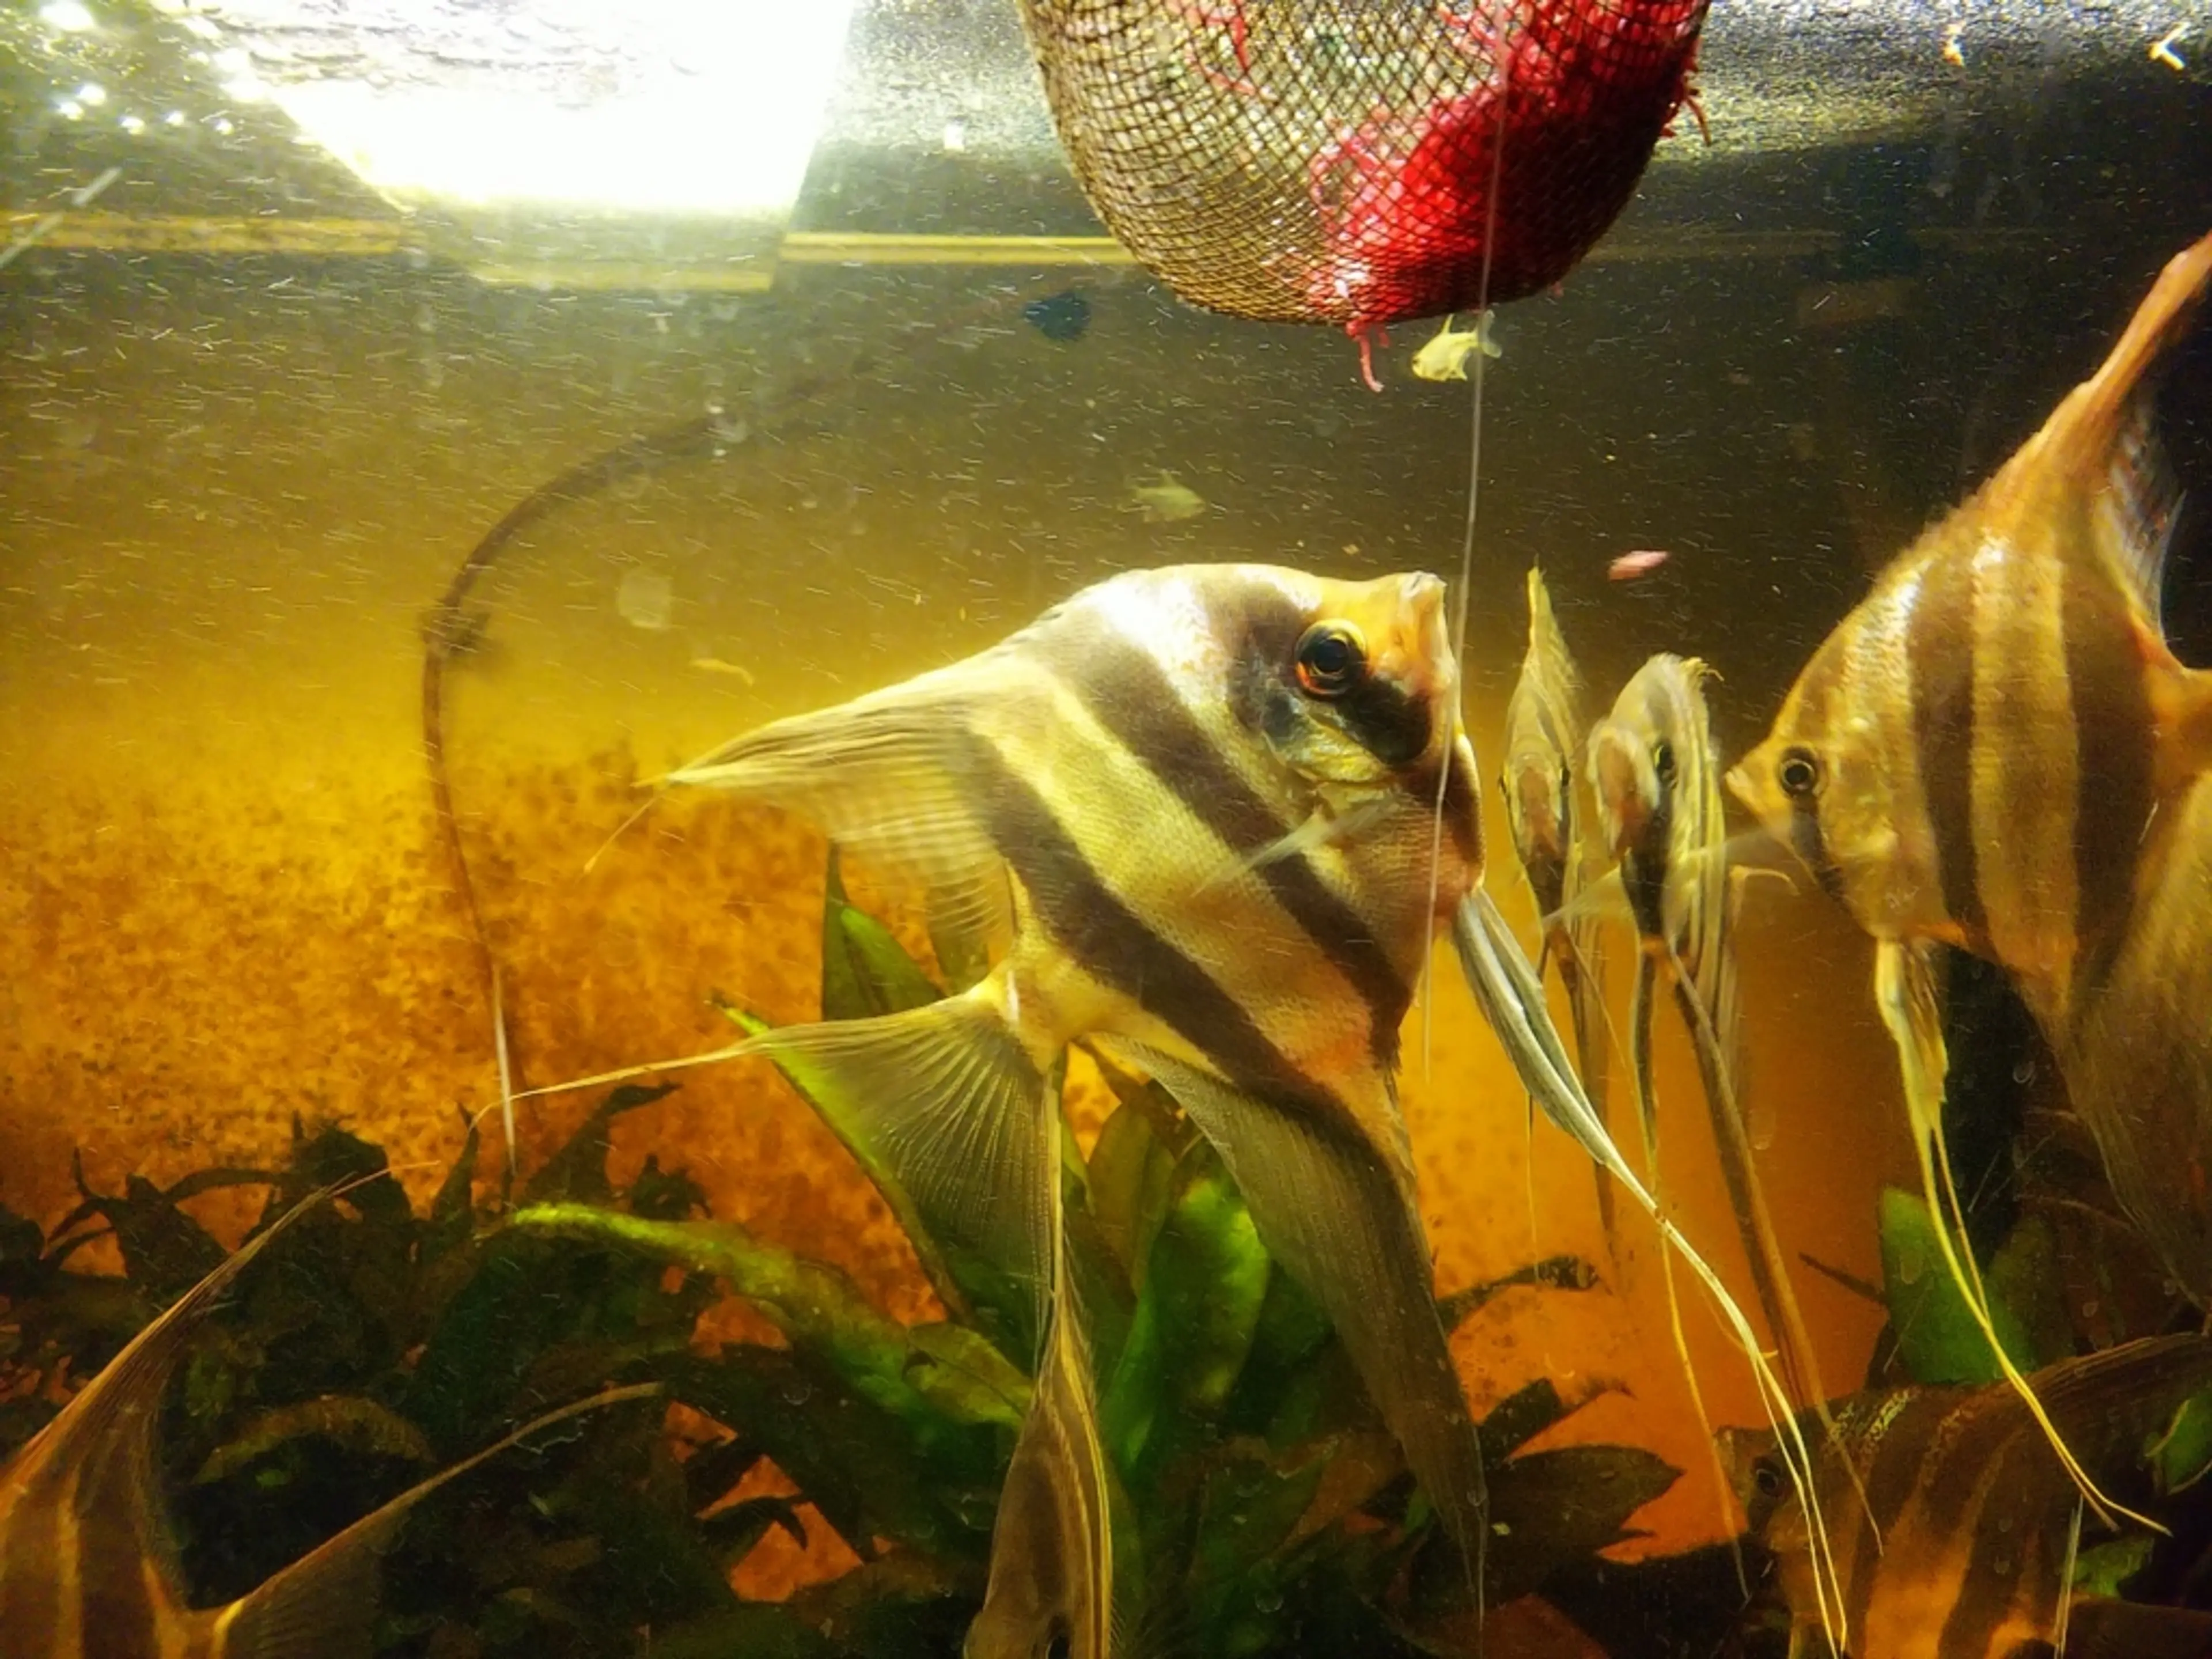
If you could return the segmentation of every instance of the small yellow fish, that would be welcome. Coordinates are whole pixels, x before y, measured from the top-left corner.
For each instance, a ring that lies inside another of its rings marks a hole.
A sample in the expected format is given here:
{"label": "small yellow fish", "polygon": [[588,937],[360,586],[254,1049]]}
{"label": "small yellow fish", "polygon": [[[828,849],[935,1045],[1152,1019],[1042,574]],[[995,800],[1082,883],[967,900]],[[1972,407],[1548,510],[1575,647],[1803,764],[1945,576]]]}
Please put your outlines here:
{"label": "small yellow fish", "polygon": [[[1862,1395],[1835,1403],[1836,1437],[1820,1449],[1818,1480],[1827,1514],[1847,1518],[1833,1543],[1855,1659],[2002,1659],[2055,1638],[2076,1509],[2070,1480],[2018,1394],[2001,1382],[1979,1388],[1914,1388]],[[2086,1463],[2109,1481],[2127,1477],[2185,1400],[2212,1384],[2212,1339],[2196,1334],[2154,1338],[2059,1363],[2033,1374],[2034,1392]],[[1717,1437],[1753,1534],[1777,1556],[1778,1587],[1793,1616],[1792,1657],[1820,1653],[1810,1548],[1802,1511],[1767,1434],[1726,1429]],[[2203,1640],[2204,1615],[2145,1607],[2093,1616],[2093,1621],[2127,1626],[2136,1644],[2113,1652],[2203,1656],[2203,1646],[2160,1644],[2166,1635]]]}
{"label": "small yellow fish", "polygon": [[753,670],[742,664],[712,655],[702,655],[691,658],[688,665],[696,671],[736,678],[749,687],[756,683],[756,677]]}
{"label": "small yellow fish", "polygon": [[249,1264],[300,1218],[331,1195],[321,1191],[301,1201],[229,1256],[144,1329],[0,1471],[0,1653],[10,1659],[367,1659],[374,1629],[379,1563],[407,1513],[430,1492],[545,1426],[583,1411],[655,1392],[655,1384],[609,1390],[541,1417],[500,1442],[404,1492],[240,1599],[217,1608],[190,1607],[178,1553],[156,1491],[155,1433],[165,1390],[187,1341]]}
{"label": "small yellow fish", "polygon": [[1447,316],[1441,330],[1418,349],[1411,362],[1412,373],[1418,378],[1435,382],[1468,380],[1467,362],[1477,351],[1492,361],[1500,358],[1503,350],[1493,337],[1494,310],[1484,310],[1471,330],[1455,330],[1452,318]]}
{"label": "small yellow fish", "polygon": [[1189,520],[1206,513],[1209,505],[1205,499],[1179,480],[1173,471],[1160,470],[1151,483],[1132,485],[1130,492],[1135,508],[1148,522],[1171,523]]}

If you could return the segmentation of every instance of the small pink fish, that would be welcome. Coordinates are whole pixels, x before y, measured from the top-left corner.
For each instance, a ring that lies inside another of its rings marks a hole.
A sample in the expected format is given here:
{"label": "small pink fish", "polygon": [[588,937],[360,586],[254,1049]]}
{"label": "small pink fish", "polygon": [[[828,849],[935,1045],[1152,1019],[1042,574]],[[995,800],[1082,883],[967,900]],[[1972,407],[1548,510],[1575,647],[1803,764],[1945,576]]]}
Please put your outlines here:
{"label": "small pink fish", "polygon": [[1626,552],[1613,560],[1608,568],[1608,578],[1615,582],[1634,580],[1650,574],[1667,561],[1670,555],[1666,550],[1641,550]]}

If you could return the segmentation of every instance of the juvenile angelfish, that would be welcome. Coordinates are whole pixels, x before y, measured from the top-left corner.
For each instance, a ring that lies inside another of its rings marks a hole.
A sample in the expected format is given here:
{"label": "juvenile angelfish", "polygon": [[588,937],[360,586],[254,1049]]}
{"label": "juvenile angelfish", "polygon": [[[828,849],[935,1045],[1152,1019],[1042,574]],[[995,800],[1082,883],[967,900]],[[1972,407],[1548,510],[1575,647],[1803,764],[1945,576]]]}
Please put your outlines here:
{"label": "juvenile angelfish", "polygon": [[[1832,1540],[1855,1655],[2002,1659],[2057,1639],[2075,1510],[2073,1484],[2017,1392],[2000,1382],[1976,1388],[1917,1387],[1860,1395],[1835,1403],[1836,1436],[1820,1448],[1817,1483],[1844,1529]],[[2071,1445],[2101,1480],[2123,1482],[2184,1401],[2212,1384],[2212,1338],[2186,1334],[2150,1339],[2058,1363],[2033,1374],[2034,1390]],[[1793,1655],[1820,1652],[1812,1561],[1804,1515],[1768,1434],[1726,1429],[1717,1437],[1753,1534],[1776,1554],[1778,1587],[1794,1619]],[[2106,1650],[2141,1659],[2172,1655],[2202,1659],[2208,1622],[2201,1613],[2113,1605],[2094,1612],[2086,1623],[2128,1626],[2129,1644]],[[2064,1651],[2086,1652],[2078,1627]]]}
{"label": "juvenile angelfish", "polygon": [[[1522,667],[1509,700],[1499,782],[1513,847],[1545,928],[1537,966],[1554,965],[1569,997],[1577,1071],[1601,1121],[1607,1099],[1607,1033],[1599,953],[1601,933],[1595,913],[1580,904],[1590,864],[1583,763],[1585,730],[1579,706],[1580,681],[1539,569],[1532,566],[1527,576],[1530,635]],[[1593,1163],[1599,1209],[1608,1248],[1615,1244],[1615,1205],[1612,1181],[1602,1164]]]}
{"label": "juvenile angelfish", "polygon": [[612,1389],[554,1412],[392,1498],[239,1600],[220,1607],[190,1607],[179,1555],[158,1496],[155,1437],[164,1392],[188,1340],[252,1261],[303,1214],[330,1195],[320,1192],[301,1201],[222,1263],[145,1328],[0,1471],[0,1653],[10,1659],[367,1659],[372,1649],[380,1561],[408,1511],[435,1489],[545,1426],[580,1412],[654,1392],[653,1384]]}
{"label": "juvenile angelfish", "polygon": [[1695,1054],[1721,1166],[1740,1227],[1755,1289],[1780,1349],[1783,1375],[1802,1402],[1824,1401],[1814,1354],[1757,1169],[1741,1097],[1740,991],[1733,934],[1743,876],[1729,869],[1720,774],[1704,685],[1711,672],[1701,660],[1662,653],[1652,657],[1632,678],[1589,737],[1589,765],[1606,848],[1616,860],[1642,947],[1631,1001],[1631,1054],[1648,1163],[1656,1171],[1657,1130],[1650,1062],[1650,995],[1663,969]]}
{"label": "juvenile angelfish", "polygon": [[[1437,578],[1413,574],[1352,584],[1263,566],[1193,566],[1127,573],[1088,589],[982,654],[830,709],[775,723],[671,774],[669,783],[713,787],[805,811],[855,855],[927,892],[933,912],[1002,940],[997,966],[974,988],[906,1014],[780,1030],[725,1050],[797,1060],[835,1075],[866,1114],[859,1131],[934,1239],[1005,1264],[1037,1287],[1041,1331],[1054,1255],[1052,1066],[1079,1038],[1161,1079],[1220,1151],[1273,1256],[1321,1302],[1446,1530],[1472,1564],[1482,1534],[1483,1480],[1478,1445],[1434,1307],[1430,1255],[1395,1089],[1400,1030],[1429,950],[1480,878],[1481,851],[1472,751],[1454,721],[1460,687]],[[994,1653],[1066,1640],[1075,1659],[1097,1659],[1110,1585],[1031,1592],[1046,1630],[995,1617],[988,1630]],[[1062,1387],[1073,1332],[1059,1327],[1046,1359],[1056,1419],[1026,1438],[1061,1468],[1096,1466],[1081,1401]],[[1103,1538],[1104,1528],[1067,1510],[1068,1530]]]}
{"label": "juvenile angelfish", "polygon": [[[1789,694],[1771,734],[1729,776],[1730,787],[1881,942],[1893,1027],[1921,1032],[1915,1066],[1941,1084],[1923,954],[1932,942],[1960,946],[2007,969],[2067,1072],[2074,1105],[2098,1139],[2114,1193],[2199,1304],[2212,1304],[2212,1103],[2201,1061],[2202,1006],[2156,1007],[2154,981],[2123,989],[2109,973],[2136,932],[2179,924],[2191,957],[2212,947],[2212,916],[2199,902],[2149,915],[2140,892],[2176,856],[2202,856],[2175,836],[2184,802],[2212,760],[2212,675],[2182,666],[2164,641],[2159,604],[2162,568],[2180,498],[2160,454],[2145,378],[2183,332],[2212,275],[2212,236],[2171,260],[2108,357],[1988,483],[1902,553],[1819,649]],[[2177,1086],[2154,1103],[2128,1087],[2123,1054],[2185,1049],[2191,1058],[2157,1079]],[[2152,1106],[2184,1121],[2148,1145],[2136,1112]]]}

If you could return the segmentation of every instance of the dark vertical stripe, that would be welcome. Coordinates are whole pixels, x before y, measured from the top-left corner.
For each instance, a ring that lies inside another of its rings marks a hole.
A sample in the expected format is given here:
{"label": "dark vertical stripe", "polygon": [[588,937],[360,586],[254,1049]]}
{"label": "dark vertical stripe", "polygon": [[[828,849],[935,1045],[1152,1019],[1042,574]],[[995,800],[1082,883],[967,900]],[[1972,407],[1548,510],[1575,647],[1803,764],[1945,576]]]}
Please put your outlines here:
{"label": "dark vertical stripe", "polygon": [[[1847,1480],[1829,1484],[1823,1493],[1832,1528],[1845,1516],[1853,1519],[1847,1581],[1853,1590],[1847,1613],[1853,1632],[1863,1640],[1884,1560],[1881,1541],[1896,1526],[1918,1491],[1927,1449],[1926,1431],[1943,1408],[1936,1400],[1918,1395],[1861,1443],[1847,1420],[1844,1426],[1845,1446],[1863,1443],[1865,1502],[1863,1509],[1859,1492]],[[1878,1399],[1868,1401],[1869,1411],[1880,1411],[1885,1402]]]}
{"label": "dark vertical stripe", "polygon": [[1428,750],[1433,734],[1433,724],[1427,702],[1412,696],[1394,680],[1371,676],[1363,680],[1337,702],[1346,732],[1386,767],[1399,771],[1413,764]]}
{"label": "dark vertical stripe", "polygon": [[1972,780],[1974,744],[1975,647],[1972,565],[1963,559],[1939,559],[1929,562],[1908,620],[1907,652],[1914,744],[1931,829],[1945,914],[1972,939],[1986,936],[1986,920],[1978,884],[1978,866],[1972,820]]}
{"label": "dark vertical stripe", "polygon": [[[1236,855],[1249,855],[1274,842],[1291,828],[1249,787],[1189,713],[1158,663],[1093,615],[1076,612],[1038,641],[1037,659],[1073,690],[1093,718]],[[1303,854],[1271,860],[1255,872],[1316,948],[1343,973],[1365,1003],[1377,1052],[1395,1054],[1397,1033],[1411,1000],[1411,988],[1367,921],[1323,880]]]}
{"label": "dark vertical stripe", "polygon": [[1280,1104],[1305,1106],[1333,1122],[1349,1121],[1350,1111],[1328,1087],[1303,1073],[1259,1029],[1245,1009],[1198,965],[1152,931],[1106,887],[1042,799],[986,741],[970,738],[965,769],[980,785],[989,836],[1026,888],[1040,927],[1087,972],[1159,1019],[1213,1061],[1233,1083]]}
{"label": "dark vertical stripe", "polygon": [[1977,1498],[1954,1544],[1957,1561],[1954,1597],[1938,1637],[1936,1659],[1994,1659],[1994,1641],[2031,1573],[2045,1582],[2036,1583],[2034,1601],[2056,1613],[2058,1586],[2045,1545],[2045,1533],[2069,1507],[2052,1489],[2058,1466],[2039,1431],[2023,1419],[1991,1458],[1963,1472]]}
{"label": "dark vertical stripe", "polygon": [[2081,966],[2094,973],[2117,939],[2130,905],[2142,836],[2154,805],[2154,735],[2140,653],[2116,594],[2087,573],[2069,569],[2062,591],[2062,633],[2079,765],[2073,848],[2077,893],[2075,922],[2076,947],[2090,955]]}

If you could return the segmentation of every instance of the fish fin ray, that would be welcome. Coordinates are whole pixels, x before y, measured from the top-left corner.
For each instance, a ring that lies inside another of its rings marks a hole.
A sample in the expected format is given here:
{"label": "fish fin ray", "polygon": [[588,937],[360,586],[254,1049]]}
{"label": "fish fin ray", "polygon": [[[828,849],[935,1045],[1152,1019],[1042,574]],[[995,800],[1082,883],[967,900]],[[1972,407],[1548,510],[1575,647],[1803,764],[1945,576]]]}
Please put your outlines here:
{"label": "fish fin ray", "polygon": [[127,1522],[180,1606],[185,1585],[173,1541],[163,1520],[153,1442],[166,1389],[185,1343],[254,1259],[293,1224],[341,1188],[333,1186],[312,1192],[242,1244],[149,1323],[17,1455],[9,1472],[20,1481],[39,1467],[85,1466],[103,1490],[118,1482]]}
{"label": "fish fin ray", "polygon": [[612,1389],[544,1414],[493,1444],[418,1483],[355,1522],[212,1618],[216,1640],[210,1649],[219,1659],[366,1659],[371,1651],[381,1563],[407,1513],[432,1492],[556,1422],[614,1403],[658,1393],[659,1384],[637,1384]]}
{"label": "fish fin ray", "polygon": [[1304,1115],[1266,1103],[1178,1059],[1139,1049],[1132,1056],[1153,1073],[1212,1141],[1243,1195],[1268,1254],[1311,1295],[1328,1315],[1420,1486],[1467,1561],[1472,1590],[1480,1596],[1487,1500],[1480,1445],[1437,1310],[1428,1249],[1419,1218],[1395,1172],[1369,1148],[1329,1133]]}
{"label": "fish fin ray", "polygon": [[1254,871],[1360,836],[1391,809],[1382,799],[1364,798],[1341,811],[1316,811],[1299,824],[1273,842],[1239,859],[1235,867],[1238,872]]}
{"label": "fish fin ray", "polygon": [[1002,653],[994,653],[833,708],[778,720],[720,745],[657,780],[659,786],[713,788],[803,813],[867,866],[927,890],[933,915],[942,924],[1000,934],[1012,920],[1004,866],[977,810],[965,769],[979,710],[1006,690],[996,678]]}
{"label": "fish fin ray", "polygon": [[2104,488],[2096,496],[2099,541],[2149,629],[2164,641],[2163,598],[2166,562],[2179,521],[2184,498],[2156,428],[2154,399],[2144,389],[2131,398],[2112,441]]}
{"label": "fish fin ray", "polygon": [[970,992],[898,1013],[866,1018],[769,1029],[743,1045],[793,1071],[811,1070],[827,1079],[836,1098],[848,1103],[850,1120],[832,1125],[854,1147],[903,1219],[917,1220],[927,1240],[941,1249],[965,1249],[1018,1277],[1030,1291],[1032,1332],[1042,1334],[1052,1255],[1049,1219],[1057,1169],[1034,1122],[1044,1097],[1044,1078],[997,1005],[995,978]]}
{"label": "fish fin ray", "polygon": [[2053,1423],[2094,1461],[2118,1458],[2134,1461],[2144,1440],[2158,1431],[2185,1400],[2212,1383],[2212,1336],[2192,1332],[2142,1339],[2059,1361],[2034,1372],[2038,1395]]}

